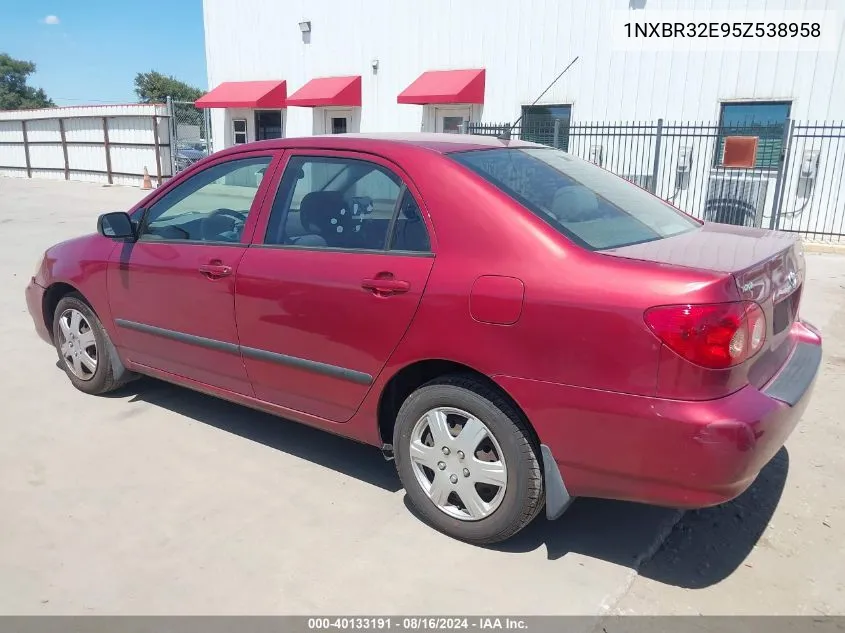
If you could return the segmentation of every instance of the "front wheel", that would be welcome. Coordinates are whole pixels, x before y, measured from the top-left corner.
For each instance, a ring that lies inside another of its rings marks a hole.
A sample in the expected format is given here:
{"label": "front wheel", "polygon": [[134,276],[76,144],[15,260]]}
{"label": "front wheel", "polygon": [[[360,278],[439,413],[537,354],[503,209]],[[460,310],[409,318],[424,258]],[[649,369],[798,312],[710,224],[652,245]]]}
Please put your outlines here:
{"label": "front wheel", "polygon": [[54,313],[53,338],[60,362],[72,384],[79,390],[89,394],[102,394],[117,389],[133,377],[122,366],[109,336],[91,307],[78,294],[70,294],[60,300]]}
{"label": "front wheel", "polygon": [[400,409],[394,431],[394,450],[399,476],[412,503],[426,521],[444,533],[462,540],[479,544],[495,543],[511,537],[532,521],[543,507],[544,493],[539,449],[520,413],[497,391],[470,377],[449,377],[428,383],[411,394]]}

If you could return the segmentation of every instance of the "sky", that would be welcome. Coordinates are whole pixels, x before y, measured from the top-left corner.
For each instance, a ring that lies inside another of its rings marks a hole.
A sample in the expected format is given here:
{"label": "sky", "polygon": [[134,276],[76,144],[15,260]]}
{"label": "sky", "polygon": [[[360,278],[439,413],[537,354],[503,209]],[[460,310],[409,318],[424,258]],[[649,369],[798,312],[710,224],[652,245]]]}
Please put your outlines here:
{"label": "sky", "polygon": [[140,2],[125,0],[0,0],[0,53],[35,63],[38,69],[28,80],[29,85],[42,88],[57,105],[80,105],[88,103],[124,103],[138,101],[134,91],[134,78],[137,73],[153,70],[175,77],[201,89],[207,89],[202,6],[202,0],[144,0]]}

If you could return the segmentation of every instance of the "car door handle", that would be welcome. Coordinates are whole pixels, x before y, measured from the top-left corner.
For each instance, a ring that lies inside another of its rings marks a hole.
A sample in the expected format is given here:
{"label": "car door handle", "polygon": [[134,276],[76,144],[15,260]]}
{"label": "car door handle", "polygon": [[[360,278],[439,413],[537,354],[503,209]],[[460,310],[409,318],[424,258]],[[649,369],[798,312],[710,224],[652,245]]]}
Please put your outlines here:
{"label": "car door handle", "polygon": [[199,265],[199,272],[200,272],[210,278],[219,278],[227,276],[232,273],[232,268],[226,265],[213,263]]}
{"label": "car door handle", "polygon": [[410,283],[406,281],[398,280],[391,278],[367,278],[362,280],[361,284],[362,288],[369,290],[376,294],[386,295],[403,293],[410,291]]}

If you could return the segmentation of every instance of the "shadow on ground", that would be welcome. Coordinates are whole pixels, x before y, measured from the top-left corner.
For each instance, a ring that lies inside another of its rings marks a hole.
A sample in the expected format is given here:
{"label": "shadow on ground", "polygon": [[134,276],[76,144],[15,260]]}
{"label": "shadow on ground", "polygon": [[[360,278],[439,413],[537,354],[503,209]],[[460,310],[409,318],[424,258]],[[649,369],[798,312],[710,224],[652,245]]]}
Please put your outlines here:
{"label": "shadow on ground", "polygon": [[598,558],[622,565],[638,567],[640,575],[671,585],[687,588],[702,588],[715,584],[728,577],[746,558],[762,536],[779,502],[788,472],[789,458],[786,449],[782,448],[765,468],[752,486],[737,499],[717,507],[680,513],[674,510],[632,503],[595,499],[577,499],[561,520],[550,522],[541,517],[511,540],[495,547],[510,552],[530,551],[544,544],[550,560],[555,560],[571,552]]}
{"label": "shadow on ground", "polygon": [[[762,472],[750,489],[733,501],[715,508],[685,512],[633,503],[594,499],[577,499],[560,521],[548,522],[543,515],[513,538],[490,549],[509,553],[527,552],[545,546],[548,559],[553,562],[570,553],[581,555],[639,569],[640,575],[671,585],[687,588],[703,588],[724,580],[741,564],[761,538],[779,502],[789,468],[788,452],[783,447]],[[131,383],[113,394],[116,398],[131,395],[129,403],[141,401],[165,408],[208,425],[312,462],[391,492],[402,489],[393,464],[385,461],[377,449],[209,396],[151,379]],[[405,505],[418,517],[405,496]]]}
{"label": "shadow on ground", "polygon": [[402,487],[392,463],[385,460],[377,448],[339,437],[317,429],[245,407],[211,396],[145,377],[107,395],[119,398],[130,396],[129,403],[143,401],[175,412],[192,419],[311,462],[391,492],[399,491]]}

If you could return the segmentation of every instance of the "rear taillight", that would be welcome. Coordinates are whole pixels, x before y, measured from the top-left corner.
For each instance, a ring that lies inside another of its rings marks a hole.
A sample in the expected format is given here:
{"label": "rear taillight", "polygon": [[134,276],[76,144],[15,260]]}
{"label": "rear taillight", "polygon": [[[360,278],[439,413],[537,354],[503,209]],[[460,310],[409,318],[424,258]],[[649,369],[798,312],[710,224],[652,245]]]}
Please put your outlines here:
{"label": "rear taillight", "polygon": [[750,301],[713,304],[659,306],[647,310],[644,315],[646,324],[670,349],[691,362],[708,368],[721,369],[737,365],[752,357],[762,348],[766,337],[766,322],[764,313],[758,304]]}

